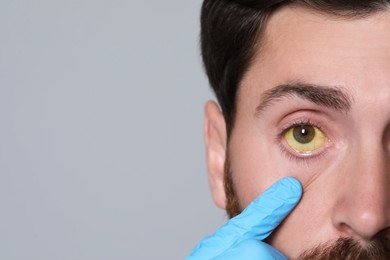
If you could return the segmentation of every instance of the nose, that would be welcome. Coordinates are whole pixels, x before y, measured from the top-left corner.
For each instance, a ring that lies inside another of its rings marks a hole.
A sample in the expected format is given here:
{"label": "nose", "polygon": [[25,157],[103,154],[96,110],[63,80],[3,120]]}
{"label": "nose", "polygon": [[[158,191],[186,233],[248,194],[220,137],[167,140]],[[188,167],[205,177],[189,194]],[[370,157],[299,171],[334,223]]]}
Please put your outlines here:
{"label": "nose", "polygon": [[340,176],[340,191],[335,191],[338,195],[334,207],[332,220],[335,227],[343,236],[353,237],[360,240],[369,241],[378,236],[388,236],[390,223],[390,169],[389,158],[383,150],[377,148],[377,151],[373,150],[352,158],[342,172],[337,172]]}

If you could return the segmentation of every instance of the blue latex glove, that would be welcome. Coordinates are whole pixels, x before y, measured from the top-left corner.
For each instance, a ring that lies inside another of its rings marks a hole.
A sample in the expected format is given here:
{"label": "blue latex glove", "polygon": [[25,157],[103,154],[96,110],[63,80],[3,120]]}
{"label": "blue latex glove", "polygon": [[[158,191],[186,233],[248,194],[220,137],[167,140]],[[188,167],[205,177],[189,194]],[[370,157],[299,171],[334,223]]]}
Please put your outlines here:
{"label": "blue latex glove", "polygon": [[291,177],[287,177],[278,181],[256,199],[239,215],[233,218],[220,228],[212,235],[202,240],[193,250],[186,260],[222,259],[226,260],[241,259],[249,260],[254,259],[258,260],[277,259],[287,259],[283,254],[271,246],[261,241],[268,237],[290,212],[300,200],[302,193],[302,187],[298,180]]}

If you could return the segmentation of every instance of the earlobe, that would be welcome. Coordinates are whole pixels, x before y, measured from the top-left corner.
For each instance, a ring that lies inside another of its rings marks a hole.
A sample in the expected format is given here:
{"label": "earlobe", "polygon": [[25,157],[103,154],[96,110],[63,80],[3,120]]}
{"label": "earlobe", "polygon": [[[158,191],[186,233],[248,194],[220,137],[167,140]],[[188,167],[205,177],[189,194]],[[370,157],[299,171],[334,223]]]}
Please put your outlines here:
{"label": "earlobe", "polygon": [[204,133],[206,153],[208,177],[209,184],[214,201],[217,206],[224,209],[226,205],[226,197],[224,187],[224,167],[226,155],[226,142],[227,144],[226,125],[223,115],[218,106],[215,102],[209,101],[205,106],[205,112]]}

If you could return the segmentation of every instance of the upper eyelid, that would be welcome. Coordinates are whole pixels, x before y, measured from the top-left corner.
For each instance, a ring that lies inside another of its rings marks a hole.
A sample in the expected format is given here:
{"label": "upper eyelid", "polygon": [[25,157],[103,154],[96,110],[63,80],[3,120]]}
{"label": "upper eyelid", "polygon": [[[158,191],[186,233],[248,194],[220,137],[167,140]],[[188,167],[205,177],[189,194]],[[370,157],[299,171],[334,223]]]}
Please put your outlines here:
{"label": "upper eyelid", "polygon": [[306,125],[314,126],[315,127],[322,131],[325,135],[326,136],[328,135],[324,132],[326,132],[321,125],[317,123],[310,120],[311,119],[308,119],[304,120],[294,121],[294,123],[290,123],[289,125],[283,127],[278,136],[283,136],[286,132],[292,128],[299,126]]}

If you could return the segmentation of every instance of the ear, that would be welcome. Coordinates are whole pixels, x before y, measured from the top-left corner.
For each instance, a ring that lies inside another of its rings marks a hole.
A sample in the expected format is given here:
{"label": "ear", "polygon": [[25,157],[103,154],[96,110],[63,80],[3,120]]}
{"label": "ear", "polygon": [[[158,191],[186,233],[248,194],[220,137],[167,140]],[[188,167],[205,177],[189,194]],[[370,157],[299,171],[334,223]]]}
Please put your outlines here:
{"label": "ear", "polygon": [[205,106],[205,113],[204,132],[207,166],[209,184],[214,202],[219,207],[224,209],[226,205],[226,198],[224,186],[224,168],[226,153],[226,149],[227,137],[225,120],[217,104],[212,101],[208,101]]}

